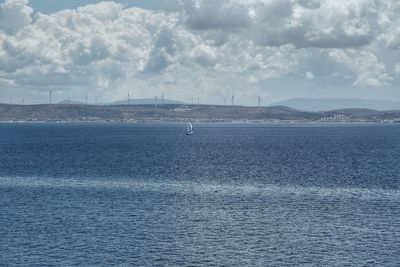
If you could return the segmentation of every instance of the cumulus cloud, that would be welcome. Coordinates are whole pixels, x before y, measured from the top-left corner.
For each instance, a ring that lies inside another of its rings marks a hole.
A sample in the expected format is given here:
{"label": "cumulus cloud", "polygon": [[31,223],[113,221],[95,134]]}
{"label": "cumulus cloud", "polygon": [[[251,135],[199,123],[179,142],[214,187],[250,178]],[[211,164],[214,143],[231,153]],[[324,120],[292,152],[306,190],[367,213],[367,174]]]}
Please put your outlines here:
{"label": "cumulus cloud", "polygon": [[288,44],[292,44],[298,47],[311,47],[330,48],[355,47],[369,44],[374,38],[377,15],[376,2],[368,0],[356,0],[340,2],[329,0],[283,0],[253,1],[240,1],[226,0],[220,1],[206,0],[185,2],[185,21],[190,28],[199,30],[222,29],[228,30],[233,29],[241,30],[247,32],[242,36],[246,36],[261,45],[272,46],[278,46]]}
{"label": "cumulus cloud", "polygon": [[108,86],[112,82],[137,75],[160,73],[175,63],[190,66],[197,64],[203,67],[214,67],[222,71],[242,72],[252,69],[262,69],[264,76],[279,77],[281,70],[285,72],[290,65],[285,58],[284,49],[269,49],[255,46],[252,42],[235,37],[237,41],[226,43],[222,48],[208,43],[207,39],[190,31],[180,23],[182,15],[175,13],[164,13],[132,8],[126,8],[113,2],[105,2],[94,5],[90,5],[73,10],[66,10],[48,15],[36,14],[34,21],[20,29],[14,34],[1,37],[0,67],[1,75],[22,85],[35,85],[39,86],[62,85]]}
{"label": "cumulus cloud", "polygon": [[399,76],[400,76],[400,63],[396,63],[395,65],[395,69],[394,69],[396,74]]}
{"label": "cumulus cloud", "polygon": [[98,85],[105,85],[107,79],[116,80],[143,71],[150,66],[160,65],[163,58],[161,49],[167,54],[171,52],[173,44],[168,44],[165,23],[171,23],[170,27],[173,27],[175,19],[174,15],[168,15],[137,9],[124,9],[123,6],[112,2],[96,4],[72,10],[67,10],[49,15],[38,14],[32,24],[26,26],[11,36],[3,36],[1,44],[3,48],[0,53],[0,66],[4,76],[14,79],[19,83],[39,85],[93,83],[100,81]]}
{"label": "cumulus cloud", "polygon": [[[27,0],[6,0],[0,7],[0,84],[48,90],[48,87],[90,89],[103,96],[119,96],[121,92],[133,87],[149,92],[160,86],[167,86],[178,97],[189,97],[191,91],[196,91],[200,85],[208,88],[203,94],[220,94],[217,90],[258,90],[256,84],[264,80],[277,79],[288,76],[311,80],[316,76],[320,77],[319,69],[309,63],[318,55],[321,64],[336,64],[344,73],[350,69],[349,79],[354,86],[383,86],[392,83],[393,67],[388,67],[384,58],[377,57],[383,49],[400,49],[400,19],[397,14],[400,9],[400,4],[393,0],[382,2],[375,0],[352,0],[340,2],[332,0],[196,0],[182,1],[181,9],[167,12],[130,8],[114,2],[103,2],[49,14],[34,13]],[[394,71],[399,73],[397,64]]]}
{"label": "cumulus cloud", "polygon": [[378,39],[382,40],[388,48],[393,49],[400,49],[400,18],[398,14],[400,13],[400,1],[391,0],[389,1],[383,1],[382,6],[383,12],[380,12],[379,20],[378,21],[378,25],[381,27],[382,31]]}
{"label": "cumulus cloud", "polygon": [[191,53],[192,53],[192,57],[195,61],[201,65],[206,67],[209,66],[213,66],[217,63],[218,59],[218,55],[217,48],[210,46],[202,44],[200,44],[200,45],[194,48]]}
{"label": "cumulus cloud", "polygon": [[343,64],[355,73],[357,77],[353,84],[359,86],[381,86],[387,84],[392,78],[387,74],[385,65],[378,60],[377,56],[372,53],[371,51],[365,50],[358,51],[353,49],[343,50],[339,50],[337,49],[330,52],[329,55],[332,59],[338,62]]}
{"label": "cumulus cloud", "polygon": [[314,77],[313,73],[308,71],[307,73],[306,71],[305,78],[308,80],[313,80],[314,78]]}
{"label": "cumulus cloud", "polygon": [[31,16],[33,12],[33,9],[26,5],[30,2],[27,0],[5,0],[3,4],[0,5],[0,28],[4,30],[7,34],[14,34],[20,29],[30,24],[32,20]]}
{"label": "cumulus cloud", "polygon": [[221,1],[212,1],[208,0],[204,1],[193,1],[189,0],[183,2],[185,13],[185,23],[191,28],[197,30],[222,29],[230,29],[247,27],[251,22],[251,20],[246,7],[237,2],[223,0]]}

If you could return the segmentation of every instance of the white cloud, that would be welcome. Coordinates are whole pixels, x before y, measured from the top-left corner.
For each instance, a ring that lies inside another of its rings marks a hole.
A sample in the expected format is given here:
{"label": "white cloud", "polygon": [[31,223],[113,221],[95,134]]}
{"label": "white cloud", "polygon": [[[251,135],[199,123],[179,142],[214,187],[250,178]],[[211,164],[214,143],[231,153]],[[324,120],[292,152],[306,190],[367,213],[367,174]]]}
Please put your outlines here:
{"label": "white cloud", "polygon": [[186,17],[184,19],[186,24],[191,28],[197,30],[222,29],[231,29],[247,27],[251,22],[251,21],[247,8],[237,1],[228,1],[224,0],[218,1],[205,0],[201,1],[195,0],[193,1],[189,0],[183,2]]}
{"label": "white cloud", "polygon": [[[333,72],[341,74],[349,85],[378,87],[390,84],[393,80],[387,72],[389,61],[377,57],[383,49],[396,49],[400,47],[400,19],[396,12],[400,10],[400,4],[393,0],[382,2],[375,0],[352,0],[340,2],[332,0],[203,0],[183,1],[182,9],[174,12],[153,11],[127,7],[113,2],[104,2],[46,15],[32,12],[27,0],[6,0],[0,7],[0,78],[1,84],[45,90],[49,87],[61,89],[92,90],[97,94],[113,97],[124,95],[127,88],[136,88],[137,95],[148,96],[165,85],[174,98],[186,98],[195,93],[206,99],[208,94],[221,97],[220,91],[242,90],[249,95],[257,94],[258,83],[265,80],[276,79],[288,76],[311,80],[316,76],[321,77],[320,69],[325,70],[327,79],[333,79]],[[317,59],[320,65],[310,64]],[[208,87],[202,92],[198,87]],[[398,74],[400,67],[396,66],[395,70]]]}
{"label": "white cloud", "polygon": [[101,21],[108,20],[108,21],[116,19],[118,19],[120,15],[120,12],[123,12],[124,6],[120,4],[113,2],[101,2],[97,4],[93,4],[82,7],[77,8],[77,12],[81,15],[83,16],[87,15],[88,16],[93,17]]}
{"label": "white cloud", "polygon": [[305,78],[308,80],[313,80],[314,78],[314,77],[313,73],[308,71],[307,73],[306,71]]}
{"label": "white cloud", "polygon": [[328,54],[334,60],[338,62],[343,64],[355,73],[357,77],[353,84],[357,86],[381,86],[387,84],[392,78],[386,73],[386,69],[385,65],[378,60],[377,56],[368,50],[361,50],[361,51],[352,49],[342,50],[335,49]]}
{"label": "white cloud", "polygon": [[[73,10],[67,10],[49,15],[38,14],[33,23],[18,31],[15,35],[3,37],[2,48],[0,55],[0,66],[2,71],[6,73],[8,77],[22,84],[52,85],[64,83],[65,85],[77,83],[87,84],[101,80],[100,85],[104,85],[107,79],[115,80],[144,71],[151,62],[158,60],[151,57],[152,53],[157,54],[157,49],[164,49],[167,42],[160,37],[167,26],[173,27],[176,20],[175,15],[169,15],[136,9],[123,9],[121,5],[113,3],[103,3]],[[170,53],[170,47],[165,51]]]}
{"label": "white cloud", "polygon": [[374,0],[359,0],[343,1],[323,0],[319,1],[295,0],[236,1],[232,0],[215,1],[211,0],[198,0],[196,1],[185,1],[186,23],[190,28],[198,30],[215,30],[219,29],[241,31],[242,36],[255,41],[259,44],[269,46],[278,46],[288,44],[292,44],[298,47],[310,47],[331,48],[350,47],[366,45],[373,41],[377,14],[377,7]]}
{"label": "white cloud", "polygon": [[174,13],[162,13],[133,8],[125,8],[119,4],[109,2],[79,8],[75,10],[66,10],[49,15],[37,14],[33,23],[26,25],[12,36],[1,36],[3,50],[0,53],[0,67],[2,77],[15,80],[17,84],[43,87],[50,86],[62,86],[107,87],[114,86],[120,80],[139,75],[155,75],[176,64],[191,67],[195,64],[223,72],[241,73],[253,70],[259,71],[258,76],[264,78],[278,77],[289,70],[292,64],[296,64],[288,49],[259,47],[250,41],[230,35],[229,41],[222,46],[216,46],[179,23],[181,15]]}
{"label": "white cloud", "polygon": [[381,32],[378,39],[383,41],[388,48],[395,49],[400,49],[400,18],[398,14],[400,13],[400,2],[395,0],[389,0],[387,1],[382,1],[382,9],[379,15],[378,24],[381,28]]}
{"label": "white cloud", "polygon": [[195,61],[201,65],[206,67],[209,66],[213,66],[217,63],[218,59],[218,57],[217,48],[210,46],[202,44],[200,44],[200,45],[194,48],[191,53],[192,53],[192,57]]}
{"label": "white cloud", "polygon": [[0,28],[4,30],[7,34],[13,34],[22,28],[30,24],[32,20],[31,16],[33,12],[33,9],[26,5],[30,2],[27,0],[5,0],[3,4],[0,5]]}
{"label": "white cloud", "polygon": [[395,66],[394,70],[397,75],[400,76],[400,63],[396,63]]}

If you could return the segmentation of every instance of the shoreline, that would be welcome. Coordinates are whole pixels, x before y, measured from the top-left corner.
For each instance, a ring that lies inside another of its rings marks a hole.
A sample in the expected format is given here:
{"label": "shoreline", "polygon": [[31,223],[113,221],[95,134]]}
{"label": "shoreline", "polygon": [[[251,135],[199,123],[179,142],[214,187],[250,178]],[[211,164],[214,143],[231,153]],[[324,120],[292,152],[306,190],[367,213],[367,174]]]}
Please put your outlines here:
{"label": "shoreline", "polygon": [[21,106],[0,104],[0,123],[181,123],[191,121],[197,123],[215,123],[220,124],[224,123],[239,124],[283,124],[287,125],[294,124],[333,124],[376,123],[400,123],[400,110],[396,111],[383,111],[359,109],[353,109],[313,112],[296,110],[286,107],[260,107],[226,106],[196,105],[192,106],[172,105],[166,105],[155,108],[151,105],[133,106],[100,106],[78,105],[53,105]]}
{"label": "shoreline", "polygon": [[233,121],[197,120],[191,120],[186,120],[139,120],[135,121],[103,120],[95,121],[73,120],[36,120],[38,121],[24,120],[0,121],[0,124],[179,124],[186,123],[190,121],[193,123],[204,124],[217,124],[258,125],[336,125],[369,124],[400,124],[400,121],[332,121],[328,122],[322,121],[259,121],[249,121],[245,120],[241,121],[237,120]]}

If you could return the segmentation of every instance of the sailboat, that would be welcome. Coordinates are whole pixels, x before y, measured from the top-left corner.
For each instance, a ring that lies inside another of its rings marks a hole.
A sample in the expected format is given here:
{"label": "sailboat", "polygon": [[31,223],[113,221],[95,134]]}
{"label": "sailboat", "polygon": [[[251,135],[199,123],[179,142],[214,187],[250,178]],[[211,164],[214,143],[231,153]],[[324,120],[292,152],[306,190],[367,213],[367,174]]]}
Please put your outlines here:
{"label": "sailboat", "polygon": [[185,133],[187,135],[192,135],[193,133],[193,127],[191,123],[192,122],[188,122],[187,127],[187,129]]}

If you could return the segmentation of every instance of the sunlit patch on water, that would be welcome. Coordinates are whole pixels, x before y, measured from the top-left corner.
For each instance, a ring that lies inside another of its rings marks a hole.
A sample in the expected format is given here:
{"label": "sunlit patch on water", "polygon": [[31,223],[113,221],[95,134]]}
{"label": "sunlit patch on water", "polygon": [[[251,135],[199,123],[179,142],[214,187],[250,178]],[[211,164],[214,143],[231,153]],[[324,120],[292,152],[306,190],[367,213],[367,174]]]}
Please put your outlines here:
{"label": "sunlit patch on water", "polygon": [[339,188],[324,188],[312,187],[290,186],[281,186],[260,184],[256,185],[229,185],[205,183],[187,182],[176,182],[170,181],[162,183],[158,182],[139,181],[132,179],[120,180],[73,179],[32,178],[12,177],[0,177],[0,186],[6,187],[18,187],[56,189],[83,189],[106,190],[150,191],[164,193],[197,194],[248,195],[288,195],[293,196],[312,195],[320,197],[333,197],[348,198],[371,199],[383,199],[400,200],[400,190],[386,189]]}

